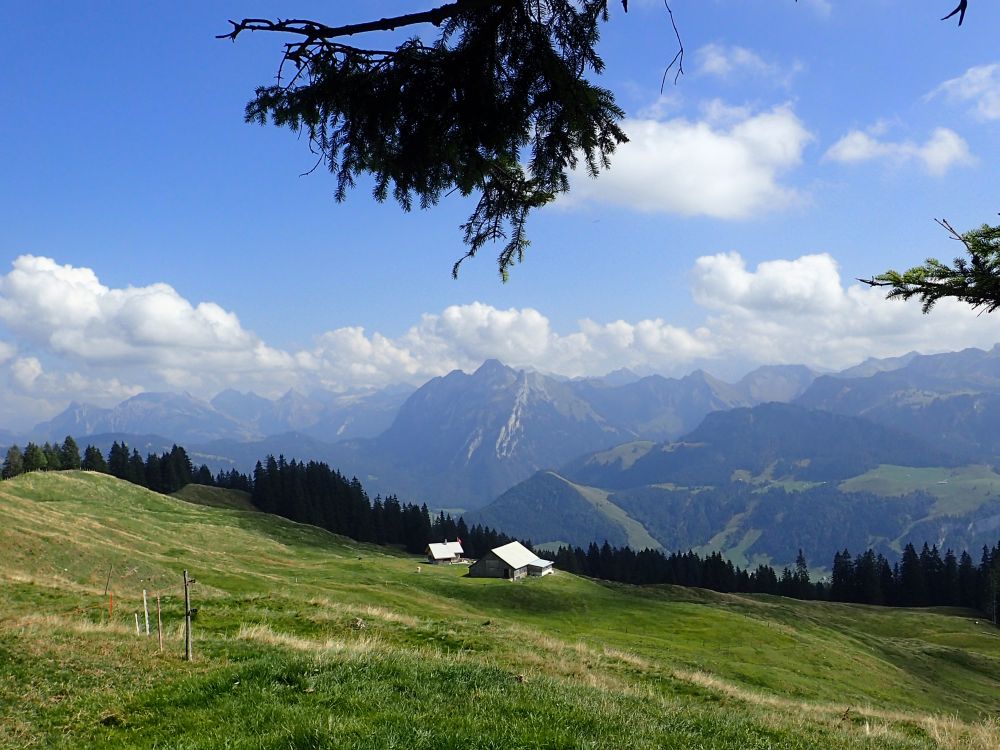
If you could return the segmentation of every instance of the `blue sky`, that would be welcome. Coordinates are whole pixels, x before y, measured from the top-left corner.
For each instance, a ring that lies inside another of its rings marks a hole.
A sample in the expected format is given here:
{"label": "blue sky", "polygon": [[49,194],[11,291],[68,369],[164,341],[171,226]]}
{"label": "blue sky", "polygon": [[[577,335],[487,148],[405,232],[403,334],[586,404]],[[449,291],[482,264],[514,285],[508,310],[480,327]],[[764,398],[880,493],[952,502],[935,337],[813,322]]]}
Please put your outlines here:
{"label": "blue sky", "polygon": [[[231,43],[214,39],[233,17],[275,15],[276,3],[236,2],[150,4],[126,2],[8,4],[0,38],[6,76],[0,118],[0,362],[0,426],[24,427],[78,400],[109,404],[143,390],[185,390],[205,398],[228,386],[274,395],[293,388],[377,386],[475,367],[485,356],[568,375],[599,374],[622,366],[676,376],[699,366],[729,378],[761,363],[804,362],[818,368],[840,368],[867,357],[995,344],[997,321],[948,304],[923,317],[915,305],[887,303],[852,279],[958,252],[932,218],[966,229],[996,217],[1000,134],[1000,57],[995,43],[1000,7],[974,0],[963,28],[939,20],[952,2],[772,0],[677,0],[672,4],[686,49],[684,77],[659,89],[676,44],[662,2],[633,0],[627,16],[615,2],[599,48],[608,66],[602,80],[627,112],[628,143],[599,180],[574,179],[572,193],[531,220],[532,249],[501,285],[489,247],[451,280],[451,263],[463,253],[458,228],[469,208],[460,199],[410,214],[372,202],[364,186],[338,206],[328,173],[299,176],[313,165],[305,143],[286,130],[243,124],[242,111],[254,88],[275,75],[281,39],[261,33]],[[346,23],[425,8],[432,2],[281,3],[280,13]]]}

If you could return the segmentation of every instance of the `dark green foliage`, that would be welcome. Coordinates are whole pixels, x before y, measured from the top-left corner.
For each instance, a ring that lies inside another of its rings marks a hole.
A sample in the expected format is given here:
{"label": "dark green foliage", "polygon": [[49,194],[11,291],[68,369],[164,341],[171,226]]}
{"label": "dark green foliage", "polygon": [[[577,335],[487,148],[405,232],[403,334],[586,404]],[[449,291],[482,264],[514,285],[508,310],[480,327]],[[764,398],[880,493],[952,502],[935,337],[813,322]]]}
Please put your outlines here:
{"label": "dark green foliage", "polygon": [[81,468],[85,470],[94,471],[102,473],[109,473],[109,469],[108,464],[100,450],[94,446],[90,445],[85,448],[83,459],[81,463]]}
{"label": "dark green foliage", "polygon": [[3,463],[2,474],[3,479],[8,479],[20,475],[25,471],[24,460],[24,456],[20,448],[16,444],[9,447]]}
{"label": "dark green foliage", "polygon": [[624,115],[610,92],[587,81],[588,72],[601,73],[604,64],[595,51],[600,23],[608,19],[608,0],[460,0],[414,19],[374,28],[384,30],[419,22],[433,22],[441,29],[434,41],[411,38],[392,50],[364,50],[334,41],[352,32],[313,22],[244,20],[226,37],[235,39],[243,29],[291,33],[297,40],[287,44],[277,85],[259,87],[246,109],[246,121],[277,124],[307,134],[311,148],[337,177],[336,199],[342,202],[360,174],[374,177],[373,197],[380,202],[391,196],[405,209],[434,206],[444,194],[478,195],[478,202],[462,230],[467,250],[463,258],[474,256],[487,242],[504,241],[497,263],[503,279],[528,246],[525,225],[528,214],[569,189],[568,174],[581,160],[591,176],[609,165],[609,155],[627,138],[618,123]]}
{"label": "dark green foliage", "polygon": [[127,463],[126,474],[123,478],[132,483],[142,486],[147,486],[145,466],[144,462],[137,449],[133,449],[131,454],[129,455]]}
{"label": "dark green foliage", "polygon": [[986,312],[994,312],[1000,305],[1000,226],[983,225],[979,228],[960,234],[947,222],[938,222],[947,229],[951,237],[964,245],[967,257],[956,257],[951,266],[934,258],[927,259],[924,264],[901,272],[890,270],[866,282],[873,286],[888,287],[887,299],[907,300],[915,296],[921,300],[923,313],[928,313],[938,300],[951,297],[970,304],[975,309],[981,308]]}
{"label": "dark green foliage", "polygon": [[129,457],[127,445],[115,441],[109,451],[107,462],[108,472],[113,476],[120,479],[127,479],[128,475],[128,465]]}
{"label": "dark green foliage", "polygon": [[25,448],[23,460],[24,470],[27,472],[45,470],[48,464],[47,457],[42,447],[30,441]]}
{"label": "dark green foliage", "polygon": [[56,471],[63,469],[62,462],[62,455],[59,447],[46,442],[42,447],[42,451],[45,456],[45,470]]}
{"label": "dark green foliage", "polygon": [[[703,557],[694,552],[666,554],[655,550],[634,551],[627,547],[615,548],[606,543],[600,547],[593,542],[586,551],[580,547],[560,547],[553,558],[558,568],[577,574],[635,584],[669,584],[697,587],[723,592],[778,594],[799,599],[828,599],[836,601],[895,606],[958,606],[979,610],[991,618],[1000,618],[1000,543],[992,548],[984,547],[980,565],[975,569],[967,552],[963,552],[953,580],[946,575],[936,576],[935,571],[947,568],[936,547],[924,546],[925,553],[918,555],[912,545],[906,545],[902,562],[894,571],[885,557],[869,549],[854,561],[847,549],[834,555],[832,580],[811,582],[805,555],[800,550],[794,568],[785,567],[779,577],[771,567],[761,564],[752,572],[736,566],[716,552]],[[956,559],[950,549],[944,558]]]}
{"label": "dark green foliage", "polygon": [[76,442],[71,436],[67,435],[60,449],[61,465],[63,469],[70,470],[76,470],[81,468],[82,463],[79,448]]}
{"label": "dark green foliage", "polygon": [[[703,557],[694,552],[675,552],[668,555],[662,552],[648,549],[637,552],[628,547],[613,547],[605,542],[601,547],[592,542],[586,551],[580,547],[559,547],[553,558],[558,568],[586,576],[635,584],[669,584],[698,587],[724,592],[747,592],[781,594],[793,596],[797,593],[804,593],[806,598],[814,598],[810,592],[791,584],[784,591],[772,568],[762,565],[752,572],[740,569],[716,552]],[[789,580],[796,581],[793,573],[789,572]]]}

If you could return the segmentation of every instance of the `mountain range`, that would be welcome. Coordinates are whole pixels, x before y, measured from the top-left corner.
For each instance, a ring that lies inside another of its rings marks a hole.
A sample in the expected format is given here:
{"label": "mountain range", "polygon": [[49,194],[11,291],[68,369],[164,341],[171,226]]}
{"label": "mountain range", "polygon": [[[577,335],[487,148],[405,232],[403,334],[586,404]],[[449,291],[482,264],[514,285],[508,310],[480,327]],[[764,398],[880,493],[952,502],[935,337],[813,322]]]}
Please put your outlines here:
{"label": "mountain range", "polygon": [[[348,393],[290,391],[276,400],[228,389],[207,402],[186,394],[144,393],[109,409],[76,403],[32,431],[31,440],[58,440],[70,433],[79,441],[120,439],[141,447],[185,444],[195,461],[217,469],[248,471],[266,454],[324,461],[362,480],[371,494],[394,494],[438,508],[482,510],[469,516],[543,542],[615,539],[635,544],[713,546],[752,558],[770,543],[761,528],[744,526],[783,491],[785,503],[804,498],[846,511],[838,487],[885,466],[954,471],[992,463],[1000,453],[1000,437],[994,427],[1000,414],[1000,346],[990,349],[870,360],[838,373],[819,374],[803,366],[765,366],[730,384],[699,370],[678,379],[619,370],[602,378],[567,379],[486,361],[472,374],[457,370],[414,389],[404,386]],[[899,522],[884,534],[858,532],[857,538],[897,544],[904,529],[941,518],[940,528],[964,516],[944,512],[932,494],[889,507],[872,491],[866,503]],[[984,503],[966,501],[963,512],[981,513]],[[992,476],[986,476],[978,493],[992,493]],[[896,512],[906,506],[906,521]]]}

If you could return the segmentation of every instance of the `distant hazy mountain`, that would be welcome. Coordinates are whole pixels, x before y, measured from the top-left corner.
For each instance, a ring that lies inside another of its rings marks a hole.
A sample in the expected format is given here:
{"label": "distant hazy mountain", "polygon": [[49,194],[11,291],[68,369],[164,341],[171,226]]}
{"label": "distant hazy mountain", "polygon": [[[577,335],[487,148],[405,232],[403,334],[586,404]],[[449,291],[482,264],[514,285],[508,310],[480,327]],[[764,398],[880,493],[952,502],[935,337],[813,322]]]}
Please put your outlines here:
{"label": "distant hazy mountain", "polygon": [[859,415],[890,401],[899,404],[916,404],[925,403],[935,397],[965,393],[1000,393],[1000,345],[988,351],[969,349],[958,352],[933,355],[912,355],[903,366],[888,370],[880,370],[868,376],[857,376],[846,378],[842,374],[818,377],[795,402],[810,408],[820,408],[841,413]]}
{"label": "distant hazy mountain", "polygon": [[366,484],[384,492],[395,492],[439,506],[476,507],[541,468],[556,466],[579,454],[612,445],[630,437],[628,431],[609,423],[573,391],[572,384],[536,373],[511,369],[495,360],[488,360],[471,375],[458,370],[427,382],[405,401],[391,427],[373,441],[352,441],[336,446],[339,465],[357,465],[365,476]]}
{"label": "distant hazy mountain", "polygon": [[[289,432],[250,441],[240,441],[228,439],[222,439],[190,446],[188,450],[195,464],[205,463],[214,471],[235,469],[243,473],[250,473],[258,460],[263,461],[269,454],[277,457],[282,455],[289,460],[330,462],[335,459],[333,445],[299,432]],[[350,466],[342,466],[333,464],[333,468],[340,469],[350,478],[353,472]]]}
{"label": "distant hazy mountain", "polygon": [[912,351],[902,356],[882,359],[871,357],[859,364],[836,373],[837,377],[853,378],[858,377],[868,377],[877,373],[895,370],[905,366],[916,357],[920,356],[918,352]]}
{"label": "distant hazy mountain", "polygon": [[225,437],[248,438],[254,434],[249,427],[216,410],[211,404],[186,394],[166,393],[142,393],[125,401],[108,410],[74,403],[66,410],[48,422],[37,425],[32,434],[44,439],[60,440],[67,435],[78,437],[101,433],[155,434],[166,436],[175,443],[190,444]]}
{"label": "distant hazy mountain", "polygon": [[561,469],[563,475],[582,484],[610,488],[625,488],[667,483],[686,486],[721,485],[740,476],[796,479],[808,481],[830,481],[860,474],[880,464],[897,464],[913,466],[945,466],[960,462],[954,456],[931,448],[919,439],[864,419],[805,409],[787,404],[770,403],[752,407],[710,413],[699,427],[677,441],[656,444],[634,443],[577,459]]}
{"label": "distant hazy mountain", "polygon": [[[557,472],[539,472],[504,493],[483,509],[467,514],[467,521],[493,524],[538,543],[566,542],[582,546],[607,541],[636,547],[660,545],[668,549],[720,550],[745,565],[754,560],[790,563],[800,547],[820,565],[845,545],[855,551],[872,546],[893,556],[901,540],[915,539],[917,533],[931,533],[927,540],[974,548],[988,539],[993,521],[1000,527],[1000,477],[980,466],[973,473],[978,496],[955,503],[947,483],[965,471],[954,456],[935,450],[918,439],[867,420],[783,404],[773,403],[709,414],[700,426],[676,442],[631,442],[575,460]],[[943,499],[910,489],[907,471],[920,472]],[[904,477],[899,483],[877,477],[885,465],[887,475]]]}
{"label": "distant hazy mountain", "polygon": [[761,367],[747,374],[734,387],[751,404],[770,402],[788,402],[794,400],[807,390],[817,376],[816,372],[802,365],[773,365]]}
{"label": "distant hazy mountain", "polygon": [[733,386],[716,379],[703,371],[699,370],[680,379],[668,378],[657,375],[649,376],[619,385],[610,385],[606,381],[593,379],[573,382],[571,386],[576,395],[591,406],[603,419],[636,437],[651,439],[664,439],[678,436],[694,428],[708,412],[750,405],[749,399]]}
{"label": "distant hazy mountain", "polygon": [[293,390],[274,400],[230,389],[220,392],[209,403],[186,394],[164,393],[142,393],[110,409],[75,402],[51,420],[39,424],[30,432],[34,440],[61,440],[67,435],[78,437],[101,433],[140,434],[152,433],[164,435],[174,442],[188,444],[217,440],[243,442],[286,433],[307,433],[317,439],[330,442],[351,437],[372,437],[381,433],[390,425],[400,405],[413,390],[410,386],[394,386],[389,388],[339,393],[318,391],[307,396]]}
{"label": "distant hazy mountain", "polygon": [[1000,439],[994,427],[1000,407],[1000,345],[988,351],[969,349],[958,352],[933,355],[909,355],[894,369],[876,371],[870,376],[845,378],[841,375],[820,377],[794,402],[800,405],[853,416],[861,416],[918,436],[941,449],[975,453],[983,461],[1000,455]]}
{"label": "distant hazy mountain", "polygon": [[291,389],[277,400],[269,400],[252,393],[242,393],[232,390],[223,391],[212,400],[212,405],[221,412],[251,427],[257,437],[294,432],[305,433],[327,442],[353,438],[375,437],[390,426],[400,406],[413,391],[413,387],[400,385],[381,389],[369,389],[340,393],[316,391],[307,396]]}
{"label": "distant hazy mountain", "polygon": [[67,435],[75,437],[94,434],[107,431],[109,427],[109,416],[112,410],[87,404],[72,402],[65,410],[51,419],[35,426],[31,433],[36,440],[63,440]]}
{"label": "distant hazy mountain", "polygon": [[368,389],[339,393],[320,391],[310,394],[310,399],[322,405],[321,417],[310,425],[304,424],[296,429],[327,442],[357,438],[376,437],[390,427],[403,403],[416,390],[413,386],[402,384],[378,389]]}

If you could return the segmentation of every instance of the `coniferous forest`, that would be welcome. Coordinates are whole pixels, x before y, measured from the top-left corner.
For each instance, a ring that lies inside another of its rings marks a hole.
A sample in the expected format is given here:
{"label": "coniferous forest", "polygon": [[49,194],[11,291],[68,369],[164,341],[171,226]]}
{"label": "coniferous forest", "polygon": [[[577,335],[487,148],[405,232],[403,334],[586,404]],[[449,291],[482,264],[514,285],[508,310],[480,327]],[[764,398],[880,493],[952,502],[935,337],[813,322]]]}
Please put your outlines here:
{"label": "coniferous forest", "polygon": [[[102,472],[158,492],[172,493],[191,483],[247,491],[256,509],[331,531],[359,541],[400,547],[415,555],[423,551],[429,541],[460,539],[467,555],[474,558],[514,539],[499,531],[477,524],[469,528],[462,517],[456,519],[442,512],[432,516],[425,504],[402,503],[394,496],[369,498],[358,478],[349,479],[323,462],[304,462],[271,456],[257,463],[251,476],[233,470],[212,475],[205,464],[196,469],[184,448],[176,445],[162,454],[141,455],[124,443],[114,442],[106,458],[96,447],[88,445],[81,456],[77,442],[68,435],[61,445],[28,443],[23,452],[16,444],[8,449],[1,472],[4,480],[31,471],[81,469]],[[977,564],[968,551],[941,550],[925,543],[920,552],[907,543],[898,562],[890,562],[885,556],[870,549],[854,557],[847,549],[834,553],[829,580],[811,581],[807,559],[800,549],[794,568],[785,567],[780,573],[762,563],[752,570],[739,568],[716,551],[704,556],[692,551],[667,553],[650,549],[636,551],[627,546],[615,547],[605,541],[602,546],[592,542],[588,548],[561,546],[553,557],[557,568],[589,577],[638,585],[667,584],[704,588],[720,592],[773,594],[797,598],[905,607],[954,606],[977,609],[996,622],[1000,619],[1000,544],[983,548]]]}

